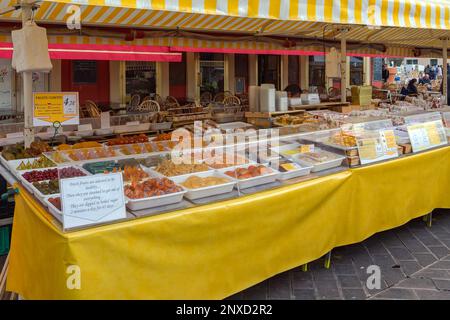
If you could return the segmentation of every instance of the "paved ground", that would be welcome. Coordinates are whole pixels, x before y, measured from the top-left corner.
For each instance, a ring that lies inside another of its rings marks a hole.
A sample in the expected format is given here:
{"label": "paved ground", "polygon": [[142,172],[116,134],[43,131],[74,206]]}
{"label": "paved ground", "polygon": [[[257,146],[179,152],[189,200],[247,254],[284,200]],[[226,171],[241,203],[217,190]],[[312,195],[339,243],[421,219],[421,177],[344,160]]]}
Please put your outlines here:
{"label": "paved ground", "polygon": [[[298,268],[285,272],[252,287],[231,297],[233,299],[359,299],[450,299],[450,210],[441,210],[433,214],[433,226],[429,229],[421,219],[414,220],[402,227],[377,234],[359,244],[336,248],[332,253],[332,264],[330,269],[324,269],[323,264],[324,258],[309,264],[309,272],[304,272]],[[369,290],[366,285],[369,275],[366,268],[371,265],[379,265],[381,273],[381,285],[380,289]]]}
{"label": "paved ground", "polygon": [[[333,249],[331,269],[323,268],[323,259],[310,263],[308,272],[303,272],[300,267],[276,276],[235,295],[231,299],[372,299],[450,299],[450,210],[441,210],[433,215],[433,226],[429,229],[421,219],[414,220],[402,227],[374,235],[362,243]],[[366,285],[369,275],[366,268],[371,265],[379,265],[381,273],[381,289],[369,290]],[[4,255],[0,260],[0,270],[3,265]]]}

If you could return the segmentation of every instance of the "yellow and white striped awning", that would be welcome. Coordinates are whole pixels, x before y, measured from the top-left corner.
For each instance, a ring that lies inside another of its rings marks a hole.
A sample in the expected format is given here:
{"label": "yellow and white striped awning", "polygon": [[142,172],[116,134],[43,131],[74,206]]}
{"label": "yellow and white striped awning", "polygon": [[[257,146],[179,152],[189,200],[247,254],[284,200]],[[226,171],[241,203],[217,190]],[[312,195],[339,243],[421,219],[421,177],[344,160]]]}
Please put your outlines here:
{"label": "yellow and white striped awning", "polygon": [[[242,31],[254,32],[263,28],[269,32],[283,32],[293,30],[296,26],[293,21],[330,23],[335,24],[350,24],[416,28],[450,29],[450,3],[446,0],[338,0],[77,0],[71,1],[65,0],[43,1],[36,15],[38,20],[56,22],[64,22],[68,15],[68,8],[72,5],[80,5],[82,23],[90,24],[163,27],[198,28],[211,30]],[[0,0],[0,6],[4,7],[14,5],[17,0]],[[18,17],[19,11],[5,15],[10,18]]]}

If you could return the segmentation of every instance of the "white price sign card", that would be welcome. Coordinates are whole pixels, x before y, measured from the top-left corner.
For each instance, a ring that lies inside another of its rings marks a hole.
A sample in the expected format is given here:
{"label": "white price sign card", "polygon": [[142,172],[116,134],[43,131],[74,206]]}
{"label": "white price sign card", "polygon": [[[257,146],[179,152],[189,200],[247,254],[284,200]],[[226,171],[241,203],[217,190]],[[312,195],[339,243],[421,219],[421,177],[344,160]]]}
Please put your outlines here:
{"label": "white price sign card", "polygon": [[448,143],[444,126],[442,120],[434,121],[423,123],[411,125],[407,127],[408,133],[412,146],[413,152],[418,152],[433,148],[439,146],[445,145]]}
{"label": "white price sign card", "polygon": [[380,130],[378,133],[378,137],[358,138],[357,141],[357,145],[361,164],[367,164],[375,162],[394,158],[398,157],[398,150],[393,130]]}
{"label": "white price sign card", "polygon": [[101,223],[126,218],[125,200],[123,188],[123,178],[121,173],[112,173],[110,174],[104,174],[66,179],[60,180],[61,197],[64,229],[68,229],[81,226]]}

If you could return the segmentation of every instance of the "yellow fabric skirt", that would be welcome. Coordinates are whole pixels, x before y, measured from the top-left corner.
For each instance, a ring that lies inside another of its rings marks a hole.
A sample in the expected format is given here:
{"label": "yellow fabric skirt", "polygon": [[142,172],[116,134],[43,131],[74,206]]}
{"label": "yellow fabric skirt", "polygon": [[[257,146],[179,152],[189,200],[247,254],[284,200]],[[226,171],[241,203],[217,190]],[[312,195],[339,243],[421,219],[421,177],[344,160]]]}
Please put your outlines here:
{"label": "yellow fabric skirt", "polygon": [[[18,293],[27,299],[221,299],[240,291],[279,273],[317,259],[335,247],[360,242],[377,232],[397,227],[436,208],[450,208],[450,146],[424,153],[347,171],[227,201],[65,234],[51,224],[49,215],[37,201],[22,188],[17,196],[11,247],[7,289]],[[80,289],[69,285],[73,264],[79,268]]]}

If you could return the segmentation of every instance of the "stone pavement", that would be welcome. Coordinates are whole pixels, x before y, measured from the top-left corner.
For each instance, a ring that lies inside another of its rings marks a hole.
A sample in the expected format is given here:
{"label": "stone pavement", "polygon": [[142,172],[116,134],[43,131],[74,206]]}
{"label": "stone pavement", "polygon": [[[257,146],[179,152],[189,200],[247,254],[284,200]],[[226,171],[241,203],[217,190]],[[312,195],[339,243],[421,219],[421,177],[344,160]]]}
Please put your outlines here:
{"label": "stone pavement", "polygon": [[[450,210],[436,210],[433,215],[433,225],[429,229],[420,217],[399,228],[379,233],[361,243],[333,249],[331,269],[325,269],[323,258],[308,264],[309,271],[303,272],[299,267],[273,277],[248,289],[230,297],[230,299],[299,299],[303,300],[330,299],[372,299],[450,299]],[[368,289],[366,283],[369,275],[366,268],[372,265],[380,266],[381,276],[381,289]]]}

